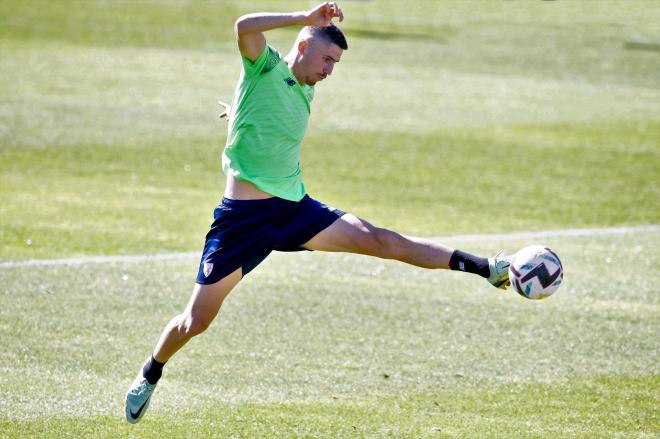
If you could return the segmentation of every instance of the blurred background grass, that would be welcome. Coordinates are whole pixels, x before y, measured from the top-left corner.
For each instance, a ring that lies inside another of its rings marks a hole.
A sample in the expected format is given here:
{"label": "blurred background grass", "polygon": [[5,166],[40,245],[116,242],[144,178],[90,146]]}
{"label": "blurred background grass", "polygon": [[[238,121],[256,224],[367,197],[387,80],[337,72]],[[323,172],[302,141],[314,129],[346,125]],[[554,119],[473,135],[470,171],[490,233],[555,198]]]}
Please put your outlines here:
{"label": "blurred background grass", "polygon": [[[332,77],[319,85],[303,156],[306,186],[313,196],[376,223],[412,234],[432,235],[657,223],[660,120],[660,57],[657,50],[627,45],[630,41],[660,41],[660,7],[645,1],[609,2],[429,2],[343,2],[347,19],[343,25],[351,45]],[[120,254],[199,249],[224,184],[219,161],[227,126],[216,121],[217,99],[230,100],[240,69],[231,23],[242,13],[258,10],[282,10],[282,2],[196,1],[4,1],[0,5],[0,171],[1,259],[43,258],[90,254]],[[296,29],[269,32],[269,41],[283,52],[288,51]],[[285,9],[305,9],[311,2],[288,2]]]}

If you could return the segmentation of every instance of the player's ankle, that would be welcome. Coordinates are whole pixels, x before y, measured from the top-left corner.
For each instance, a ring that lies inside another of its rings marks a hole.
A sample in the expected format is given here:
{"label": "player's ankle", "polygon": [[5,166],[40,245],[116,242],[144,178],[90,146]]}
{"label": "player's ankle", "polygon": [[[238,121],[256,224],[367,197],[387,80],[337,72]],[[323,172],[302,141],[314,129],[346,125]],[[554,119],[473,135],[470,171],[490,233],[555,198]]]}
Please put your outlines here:
{"label": "player's ankle", "polygon": [[150,384],[155,385],[161,377],[163,368],[165,364],[157,361],[152,355],[143,367],[143,376]]}
{"label": "player's ankle", "polygon": [[452,270],[463,271],[477,274],[485,278],[490,277],[490,271],[487,257],[483,258],[455,249],[450,258],[449,267]]}

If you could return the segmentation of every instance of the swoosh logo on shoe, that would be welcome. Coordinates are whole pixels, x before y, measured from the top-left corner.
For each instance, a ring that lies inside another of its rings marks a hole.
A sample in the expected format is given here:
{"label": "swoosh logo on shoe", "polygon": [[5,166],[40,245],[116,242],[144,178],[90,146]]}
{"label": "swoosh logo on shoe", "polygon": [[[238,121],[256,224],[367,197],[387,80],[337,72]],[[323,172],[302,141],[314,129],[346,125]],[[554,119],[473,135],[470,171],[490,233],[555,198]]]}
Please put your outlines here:
{"label": "swoosh logo on shoe", "polygon": [[128,411],[133,419],[137,419],[140,415],[142,411],[148,402],[149,400],[148,398],[137,411],[138,412],[133,413],[132,409]]}

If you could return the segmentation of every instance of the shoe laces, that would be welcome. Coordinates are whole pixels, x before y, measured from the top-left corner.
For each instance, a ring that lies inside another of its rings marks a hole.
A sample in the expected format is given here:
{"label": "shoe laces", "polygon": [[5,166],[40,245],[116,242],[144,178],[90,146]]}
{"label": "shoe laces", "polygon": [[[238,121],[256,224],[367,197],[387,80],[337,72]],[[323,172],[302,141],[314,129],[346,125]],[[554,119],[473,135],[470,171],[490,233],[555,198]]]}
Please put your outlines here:
{"label": "shoe laces", "polygon": [[145,393],[146,392],[150,392],[155,386],[155,384],[151,384],[145,379],[147,378],[142,378],[139,383],[139,385],[132,389],[131,389],[130,393],[133,395],[137,396]]}
{"label": "shoe laces", "polygon": [[503,256],[503,250],[501,250],[493,257],[494,263],[494,267],[498,272],[501,270],[508,269],[509,266],[511,262],[511,258],[507,256]]}

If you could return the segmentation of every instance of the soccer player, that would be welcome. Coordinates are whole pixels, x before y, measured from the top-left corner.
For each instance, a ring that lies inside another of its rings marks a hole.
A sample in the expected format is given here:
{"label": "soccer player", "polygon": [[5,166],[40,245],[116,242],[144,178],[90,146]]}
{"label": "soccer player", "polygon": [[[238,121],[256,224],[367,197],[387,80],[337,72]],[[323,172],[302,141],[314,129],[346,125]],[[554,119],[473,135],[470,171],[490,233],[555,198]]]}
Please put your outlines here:
{"label": "soccer player", "polygon": [[[315,85],[330,75],[348,46],[342,31],[331,22],[335,18],[343,21],[343,13],[336,3],[326,2],[306,12],[249,14],[241,17],[235,22],[235,31],[242,60],[242,70],[232,104],[228,113],[228,136],[222,159],[223,169],[227,177],[226,188],[221,203],[214,211],[214,221],[207,235],[194,290],[185,310],[166,325],[152,354],[142,368],[126,394],[126,417],[129,423],[136,423],[144,415],[165,363],[193,337],[205,331],[216,316],[224,299],[241,280],[273,251],[290,251],[309,250],[355,253],[396,260],[421,267],[459,270],[481,275],[496,287],[505,289],[508,285],[509,257],[498,255],[490,259],[476,256],[424,239],[406,236],[374,225],[353,215],[325,205],[307,195],[301,178],[300,149],[307,126]],[[266,42],[263,32],[286,26],[303,26],[293,46],[284,57]]]}

